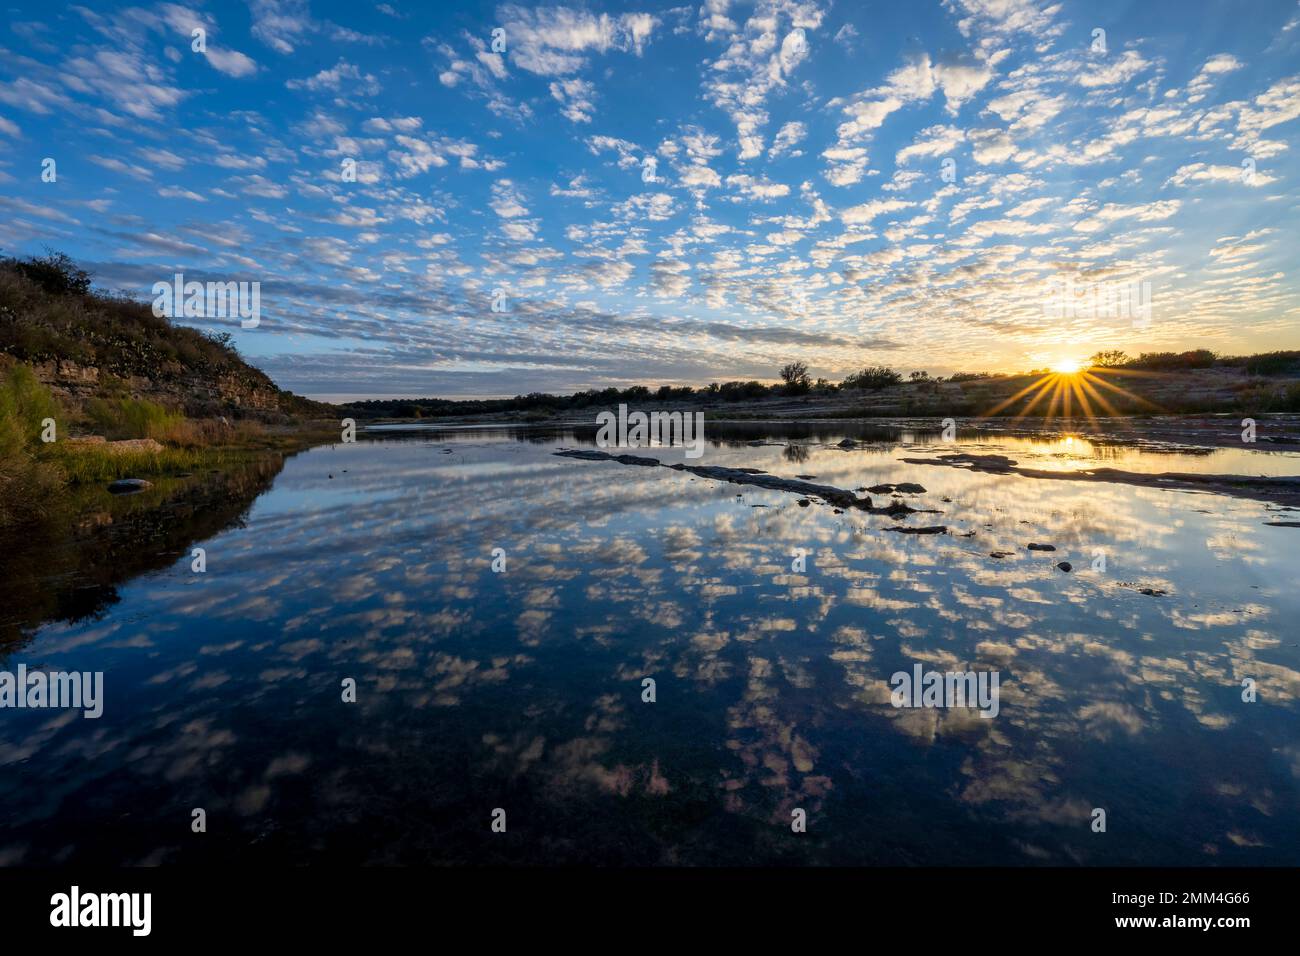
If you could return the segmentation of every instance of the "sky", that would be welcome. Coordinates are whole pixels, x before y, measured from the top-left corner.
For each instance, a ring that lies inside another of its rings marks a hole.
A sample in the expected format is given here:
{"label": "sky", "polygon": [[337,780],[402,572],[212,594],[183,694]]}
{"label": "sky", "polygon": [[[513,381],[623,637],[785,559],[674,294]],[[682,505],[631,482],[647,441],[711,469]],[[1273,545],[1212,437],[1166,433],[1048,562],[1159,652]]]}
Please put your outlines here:
{"label": "sky", "polygon": [[797,359],[833,382],[869,364],[931,371],[1025,371],[1115,348],[1136,352],[1206,348],[1231,355],[1300,347],[1300,290],[1296,281],[1300,115],[1300,7],[1292,0],[1237,3],[983,0],[889,3],[707,0],[702,4],[547,5],[286,0],[195,4],[9,3],[0,37],[0,246],[6,255],[64,251],[93,272],[98,285],[152,299],[151,286],[180,272],[187,280],[259,282],[262,315],[256,329],[219,317],[180,320],[232,335],[241,352],[285,388],[327,401],[380,397],[486,397],[622,386],[775,378],[778,366]]}

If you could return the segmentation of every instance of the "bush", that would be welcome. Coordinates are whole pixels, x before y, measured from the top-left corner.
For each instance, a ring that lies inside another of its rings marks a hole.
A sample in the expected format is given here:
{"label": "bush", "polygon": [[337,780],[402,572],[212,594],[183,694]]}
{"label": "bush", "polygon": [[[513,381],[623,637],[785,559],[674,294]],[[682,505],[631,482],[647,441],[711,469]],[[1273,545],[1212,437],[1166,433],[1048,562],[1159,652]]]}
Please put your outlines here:
{"label": "bush", "polygon": [[878,390],[901,383],[903,379],[899,372],[884,366],[873,366],[847,376],[843,383],[843,387],[848,388]]}
{"label": "bush", "polygon": [[91,289],[91,276],[87,271],[78,267],[66,254],[54,252],[47,249],[45,256],[28,258],[23,260],[8,258],[4,262],[49,293],[56,295],[86,295]]}
{"label": "bush", "polygon": [[57,469],[37,458],[37,451],[43,447],[40,438],[43,418],[59,418],[59,408],[54,398],[25,365],[14,364],[0,372],[0,527],[11,527],[39,520],[58,506],[60,500],[57,491],[62,478]]}
{"label": "bush", "polygon": [[1218,359],[1215,353],[1209,350],[1201,349],[1179,353],[1169,352],[1141,353],[1138,359],[1129,361],[1126,367],[1150,370],[1172,370],[1213,367]]}
{"label": "bush", "polygon": [[746,399],[765,397],[769,392],[769,387],[760,382],[752,380],[744,382],[736,381],[724,382],[719,388],[718,396],[725,401],[740,401]]}
{"label": "bush", "polygon": [[1300,371],[1300,351],[1277,351],[1275,352],[1254,355],[1245,360],[1244,368],[1248,373],[1254,375],[1277,375]]}
{"label": "bush", "polygon": [[58,420],[60,413],[59,406],[50,392],[27,366],[13,363],[0,377],[0,455],[14,455],[39,447],[43,419],[50,418]]}

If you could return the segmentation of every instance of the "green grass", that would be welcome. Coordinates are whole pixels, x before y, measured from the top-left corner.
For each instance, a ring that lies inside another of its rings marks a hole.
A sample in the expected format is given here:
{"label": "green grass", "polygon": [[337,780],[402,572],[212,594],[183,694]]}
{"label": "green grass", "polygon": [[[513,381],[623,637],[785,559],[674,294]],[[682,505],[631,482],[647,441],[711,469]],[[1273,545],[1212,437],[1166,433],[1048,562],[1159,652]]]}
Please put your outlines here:
{"label": "green grass", "polygon": [[111,440],[152,438],[160,441],[170,439],[182,429],[185,421],[184,415],[150,401],[131,398],[94,398],[87,403],[85,411],[96,432]]}
{"label": "green grass", "polygon": [[199,450],[166,448],[159,452],[136,451],[115,453],[94,445],[72,446],[65,445],[51,452],[48,460],[57,466],[65,481],[71,485],[106,482],[128,477],[145,478],[191,472],[219,465],[225,458],[220,449]]}
{"label": "green grass", "polygon": [[53,419],[57,422],[60,416],[60,408],[47,388],[41,384],[29,368],[21,364],[13,364],[0,375],[0,455],[7,457],[18,454],[40,442],[45,419]]}
{"label": "green grass", "polygon": [[[157,403],[119,396],[96,398],[87,403],[84,417],[74,415],[64,408],[28,367],[0,355],[0,528],[26,526],[59,516],[70,507],[72,489],[132,477],[155,479],[234,465],[270,455],[291,453],[311,445],[339,439],[338,423],[327,421],[303,423],[293,428],[271,429],[250,421],[228,425],[213,421],[194,421]],[[74,423],[112,440],[127,438],[151,438],[163,444],[160,450],[119,451],[104,444],[68,442]],[[55,420],[55,441],[42,442],[46,419]]]}
{"label": "green grass", "polygon": [[46,419],[54,419],[57,425],[60,414],[59,406],[50,393],[27,367],[20,364],[14,364],[0,370],[0,527],[40,520],[56,511],[62,476],[56,467],[38,459],[36,452],[42,445],[40,439]]}

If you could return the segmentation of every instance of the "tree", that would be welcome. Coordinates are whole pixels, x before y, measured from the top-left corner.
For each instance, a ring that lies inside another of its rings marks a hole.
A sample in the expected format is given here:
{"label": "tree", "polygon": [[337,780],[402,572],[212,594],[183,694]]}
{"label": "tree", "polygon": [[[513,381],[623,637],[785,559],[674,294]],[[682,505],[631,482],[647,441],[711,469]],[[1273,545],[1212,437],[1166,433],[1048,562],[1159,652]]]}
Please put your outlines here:
{"label": "tree", "polygon": [[1120,350],[1103,350],[1096,353],[1088,360],[1092,367],[1106,368],[1119,366],[1129,363],[1129,358],[1126,353]]}
{"label": "tree", "polygon": [[902,377],[900,373],[890,368],[882,366],[873,366],[851,374],[842,382],[842,387],[862,389],[878,390],[902,383]]}
{"label": "tree", "polygon": [[811,386],[811,381],[806,363],[799,361],[786,364],[780,370],[780,377],[785,384],[787,393],[792,394],[801,394],[807,392]]}

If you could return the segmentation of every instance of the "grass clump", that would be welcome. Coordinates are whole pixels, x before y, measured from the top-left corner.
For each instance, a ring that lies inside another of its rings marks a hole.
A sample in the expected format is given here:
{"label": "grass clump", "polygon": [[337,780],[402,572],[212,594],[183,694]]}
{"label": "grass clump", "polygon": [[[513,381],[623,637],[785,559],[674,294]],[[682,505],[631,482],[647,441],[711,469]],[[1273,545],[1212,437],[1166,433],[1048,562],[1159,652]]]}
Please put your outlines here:
{"label": "grass clump", "polygon": [[95,398],[86,403],[86,414],[96,431],[111,440],[151,438],[160,441],[170,440],[184,431],[185,417],[155,402],[131,398]]}
{"label": "grass clump", "polygon": [[164,447],[161,451],[112,451],[101,445],[63,445],[51,453],[51,461],[56,462],[63,480],[70,485],[105,482],[130,477],[144,477],[191,472],[214,464],[222,458],[218,452]]}

